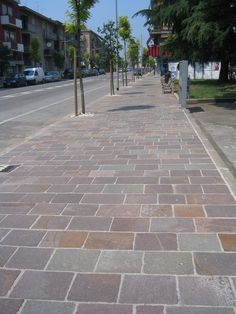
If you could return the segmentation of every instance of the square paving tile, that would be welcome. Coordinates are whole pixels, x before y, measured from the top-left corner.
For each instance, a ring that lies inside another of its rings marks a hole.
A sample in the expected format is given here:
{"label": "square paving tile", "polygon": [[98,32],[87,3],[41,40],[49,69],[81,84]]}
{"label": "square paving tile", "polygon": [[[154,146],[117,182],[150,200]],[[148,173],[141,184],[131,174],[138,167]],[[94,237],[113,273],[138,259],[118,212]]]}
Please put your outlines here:
{"label": "square paving tile", "polygon": [[60,214],[63,210],[65,208],[66,204],[54,204],[42,203],[38,203],[40,204],[36,204],[34,208],[30,211],[30,214],[48,215],[60,215]]}
{"label": "square paving tile", "polygon": [[105,272],[116,273],[139,273],[141,272],[142,262],[142,258],[143,254],[140,252],[118,251],[103,251],[100,256],[99,261],[96,268],[96,272],[107,273]]}
{"label": "square paving tile", "polygon": [[21,314],[30,314],[35,313],[40,314],[44,314],[48,313],[53,314],[73,314],[75,309],[75,304],[74,304],[70,302],[58,302],[44,301],[28,300],[23,307],[22,311],[21,309]]}
{"label": "square paving tile", "polygon": [[83,196],[83,194],[67,193],[65,193],[60,194],[56,194],[54,198],[53,198],[51,202],[54,203],[79,203]]}
{"label": "square paving tile", "polygon": [[193,268],[192,257],[190,253],[174,252],[146,252],[144,258],[144,265],[143,272],[149,274],[164,274],[168,275],[173,274],[193,274]]}
{"label": "square paving tile", "polygon": [[198,233],[199,232],[218,232],[235,233],[236,227],[236,219],[230,218],[232,219],[218,219],[210,218],[204,219],[198,218],[194,221],[196,221],[196,225]]}
{"label": "square paving tile", "polygon": [[71,288],[68,296],[68,300],[73,300],[81,302],[99,302],[116,303],[118,295],[121,278],[121,275],[111,274],[78,274],[75,279]]}
{"label": "square paving tile", "polygon": [[179,277],[179,281],[180,299],[181,304],[189,305],[224,306],[235,306],[236,302],[235,296],[231,286],[228,278],[222,277]]}
{"label": "square paving tile", "polygon": [[41,216],[37,221],[32,227],[32,229],[55,229],[59,230],[59,229],[63,230],[66,229],[66,228],[69,223],[71,219],[71,217],[61,216]]}
{"label": "square paving tile", "polygon": [[93,204],[68,204],[64,210],[63,211],[62,215],[75,216],[95,216],[96,213],[99,207],[99,205]]}
{"label": "square paving tile", "polygon": [[81,201],[81,203],[96,204],[123,204],[123,203],[125,196],[126,195],[120,194],[85,194]]}
{"label": "square paving tile", "polygon": [[205,208],[206,212],[208,217],[236,217],[236,205],[225,205],[221,204],[223,205],[206,205]]}
{"label": "square paving tile", "polygon": [[236,234],[219,234],[219,236],[222,246],[225,252],[226,251],[236,251]]}
{"label": "square paving tile", "polygon": [[61,248],[65,247],[72,248],[79,248],[83,245],[85,240],[87,237],[87,232],[67,231],[48,231],[46,235],[41,244],[39,245],[42,247],[56,247]]}
{"label": "square paving tile", "polygon": [[144,305],[140,305],[136,307],[136,314],[164,314],[164,307],[162,306],[152,306]]}
{"label": "square paving tile", "polygon": [[200,205],[193,205],[187,204],[184,204],[180,205],[174,205],[174,212],[176,217],[205,217],[204,211],[202,206]]}
{"label": "square paving tile", "polygon": [[64,300],[68,290],[74,274],[67,272],[54,272],[32,271],[26,271],[22,276],[16,285],[13,289],[10,295],[11,297],[31,299],[52,300]]}
{"label": "square paving tile", "polygon": [[45,234],[45,232],[44,231],[32,230],[13,230],[3,239],[4,240],[0,243],[5,245],[20,246],[37,246],[40,242]]}
{"label": "square paving tile", "polygon": [[185,196],[181,194],[160,194],[159,197],[159,203],[162,204],[185,204],[186,202]]}
{"label": "square paving tile", "polygon": [[1,201],[0,206],[0,214],[26,214],[33,208],[35,204],[33,203],[14,203],[5,203]]}
{"label": "square paving tile", "polygon": [[130,233],[125,233],[105,232],[91,232],[88,237],[85,243],[84,247],[90,249],[97,249],[118,250],[132,250],[133,246],[134,234]]}
{"label": "square paving tile", "polygon": [[44,269],[44,268],[50,257],[53,251],[52,249],[29,248],[28,248],[20,247],[6,264],[6,267],[10,268],[25,269]]}
{"label": "square paving tile", "polygon": [[194,233],[190,234],[191,233],[187,234],[179,234],[178,237],[179,246],[180,250],[185,251],[221,251],[221,249],[219,241],[216,234],[198,234]]}
{"label": "square paving tile", "polygon": [[119,205],[100,205],[99,209],[96,215],[98,216],[111,217],[138,217],[140,212],[141,205],[130,205],[124,204],[126,205],[121,204]]}
{"label": "square paving tile", "polygon": [[49,265],[47,267],[48,270],[64,271],[85,272],[91,272],[93,271],[99,256],[100,252],[101,251],[91,250],[69,249],[57,249],[55,253],[50,261]]}
{"label": "square paving tile", "polygon": [[157,204],[157,195],[155,194],[127,194],[125,201],[126,204]]}
{"label": "square paving tile", "polygon": [[11,288],[13,284],[19,275],[21,271],[15,270],[0,269],[0,296],[5,296]]}
{"label": "square paving tile", "polygon": [[177,241],[176,234],[170,233],[137,233],[135,239],[135,250],[139,250],[146,251],[150,250],[152,251],[159,250],[163,251],[164,250],[177,250]]}
{"label": "square paving tile", "polygon": [[174,304],[178,303],[176,288],[176,282],[174,277],[162,276],[140,275],[125,275],[121,290],[120,298],[119,303],[148,304]]}

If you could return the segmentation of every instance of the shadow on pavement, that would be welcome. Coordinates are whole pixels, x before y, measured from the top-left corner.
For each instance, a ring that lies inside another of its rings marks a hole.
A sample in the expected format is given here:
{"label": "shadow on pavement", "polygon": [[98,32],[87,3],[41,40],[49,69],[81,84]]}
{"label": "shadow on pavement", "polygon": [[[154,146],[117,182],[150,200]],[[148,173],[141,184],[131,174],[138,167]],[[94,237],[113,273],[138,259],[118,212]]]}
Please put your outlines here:
{"label": "shadow on pavement", "polygon": [[148,105],[138,105],[134,106],[123,106],[115,109],[107,110],[111,112],[122,111],[127,111],[138,110],[142,110],[154,108],[154,106]]}

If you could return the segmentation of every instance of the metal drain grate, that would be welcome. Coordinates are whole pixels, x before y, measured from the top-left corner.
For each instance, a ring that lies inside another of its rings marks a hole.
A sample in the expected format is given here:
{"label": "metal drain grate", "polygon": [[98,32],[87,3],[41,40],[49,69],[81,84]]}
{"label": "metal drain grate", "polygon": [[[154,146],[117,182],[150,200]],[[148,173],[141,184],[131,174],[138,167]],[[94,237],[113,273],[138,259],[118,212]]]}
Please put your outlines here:
{"label": "metal drain grate", "polygon": [[20,166],[18,165],[0,165],[0,173],[8,173],[12,171],[18,167]]}

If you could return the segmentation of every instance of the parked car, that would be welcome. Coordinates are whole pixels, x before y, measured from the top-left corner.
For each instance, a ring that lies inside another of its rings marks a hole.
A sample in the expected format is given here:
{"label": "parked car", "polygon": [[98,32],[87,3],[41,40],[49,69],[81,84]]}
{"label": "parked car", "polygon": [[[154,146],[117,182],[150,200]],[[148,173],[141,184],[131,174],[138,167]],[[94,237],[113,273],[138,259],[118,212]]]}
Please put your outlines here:
{"label": "parked car", "polygon": [[46,71],[45,74],[45,81],[48,82],[52,82],[59,81],[61,80],[61,76],[59,72],[57,71]]}
{"label": "parked car", "polygon": [[25,74],[21,73],[20,74],[16,74],[12,75],[11,76],[6,78],[3,82],[3,86],[6,87],[13,87],[26,86],[27,84],[27,82]]}
{"label": "parked car", "polygon": [[99,69],[99,74],[101,75],[105,75],[106,73],[107,72],[103,69]]}
{"label": "parked car", "polygon": [[24,70],[24,73],[26,77],[27,81],[28,84],[32,84],[43,83],[45,82],[45,75],[43,69],[40,67],[36,67],[34,68],[28,68]]}

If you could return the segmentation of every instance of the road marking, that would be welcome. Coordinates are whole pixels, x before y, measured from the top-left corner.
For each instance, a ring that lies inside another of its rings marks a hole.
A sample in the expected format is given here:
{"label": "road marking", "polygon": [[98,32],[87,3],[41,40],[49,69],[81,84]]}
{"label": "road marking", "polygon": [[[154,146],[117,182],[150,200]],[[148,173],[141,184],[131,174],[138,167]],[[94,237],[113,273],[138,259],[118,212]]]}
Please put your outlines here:
{"label": "road marking", "polygon": [[14,95],[4,95],[6,96],[2,96],[2,98],[13,98],[17,96]]}
{"label": "road marking", "polygon": [[26,92],[21,92],[20,95],[25,95],[33,93],[30,91],[24,91]]}
{"label": "road marking", "polygon": [[[7,122],[12,121],[17,119],[31,114],[38,111],[54,106],[64,102],[73,98],[75,97],[73,96],[66,98],[59,101],[53,103],[46,106],[41,107],[34,110],[29,111],[23,114],[21,114],[17,116],[7,119],[1,122],[0,121],[0,125],[1,125]],[[89,90],[84,93],[87,94],[91,92],[95,91],[99,89],[104,88],[104,86],[102,86],[92,89]]]}

